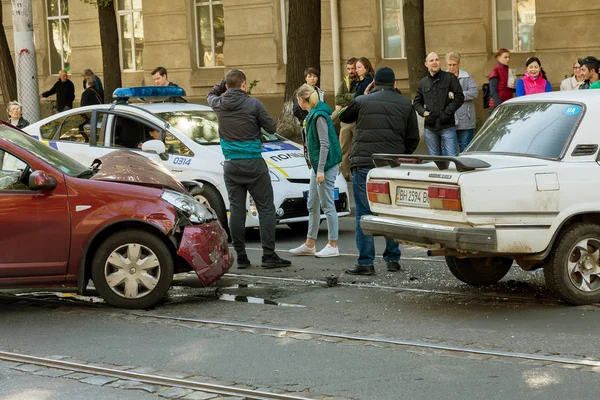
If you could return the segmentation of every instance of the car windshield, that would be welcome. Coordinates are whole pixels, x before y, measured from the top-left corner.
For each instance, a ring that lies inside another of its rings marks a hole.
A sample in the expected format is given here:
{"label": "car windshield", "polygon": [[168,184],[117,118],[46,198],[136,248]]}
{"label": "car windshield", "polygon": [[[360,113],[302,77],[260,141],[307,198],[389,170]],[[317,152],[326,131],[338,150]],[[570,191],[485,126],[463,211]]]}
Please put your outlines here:
{"label": "car windshield", "polygon": [[480,152],[495,153],[505,153],[547,158],[559,158],[568,142],[570,136],[583,113],[583,106],[575,104],[540,102],[532,102],[530,103],[517,103],[500,106],[493,115],[485,124],[477,136],[466,150],[466,153]]}
{"label": "car windshield", "polygon": [[0,138],[4,139],[26,150],[69,176],[76,177],[85,172],[88,168],[75,160],[60,152],[23,133],[7,127],[0,127]]}
{"label": "car windshield", "polygon": [[[197,143],[203,145],[218,145],[220,142],[218,130],[218,123],[216,114],[212,111],[208,110],[190,110],[188,111],[177,111],[158,113],[156,115],[163,119],[180,132]],[[270,134],[261,129],[263,142],[271,142],[283,140],[275,134]]]}

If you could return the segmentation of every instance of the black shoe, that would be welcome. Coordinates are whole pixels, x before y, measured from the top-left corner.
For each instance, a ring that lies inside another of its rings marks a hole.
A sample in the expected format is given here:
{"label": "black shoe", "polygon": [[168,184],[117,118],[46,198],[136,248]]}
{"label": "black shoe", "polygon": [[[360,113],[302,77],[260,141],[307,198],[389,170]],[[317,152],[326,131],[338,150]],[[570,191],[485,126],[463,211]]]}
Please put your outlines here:
{"label": "black shoe", "polygon": [[282,259],[275,253],[273,255],[269,256],[262,256],[262,261],[261,266],[266,269],[277,268],[287,267],[291,265],[291,261],[286,260]]}
{"label": "black shoe", "polygon": [[240,269],[246,269],[250,267],[251,267],[251,263],[247,256],[248,255],[240,255],[242,256],[238,256],[237,263],[237,268]]}
{"label": "black shoe", "polygon": [[355,265],[354,267],[346,269],[345,273],[349,274],[356,275],[373,275],[375,274],[375,270],[373,265]]}
{"label": "black shoe", "polygon": [[387,270],[387,271],[391,272],[395,272],[403,270],[402,269],[399,263],[400,262],[386,262]]}

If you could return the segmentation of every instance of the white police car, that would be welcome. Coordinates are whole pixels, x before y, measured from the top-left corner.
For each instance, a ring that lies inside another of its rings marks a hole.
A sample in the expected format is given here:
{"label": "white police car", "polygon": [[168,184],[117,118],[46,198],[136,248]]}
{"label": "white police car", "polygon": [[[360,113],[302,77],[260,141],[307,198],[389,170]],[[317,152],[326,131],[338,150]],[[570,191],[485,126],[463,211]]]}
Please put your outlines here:
{"label": "white police car", "polygon": [[[163,101],[173,97],[185,95],[185,91],[177,87],[136,87],[117,89],[113,95],[118,101],[114,104],[102,104],[73,109],[54,115],[28,126],[24,130],[31,135],[86,165],[90,165],[94,159],[113,151],[125,148],[138,152],[162,164],[180,180],[185,181],[193,180],[203,183],[203,187],[194,189],[192,194],[215,210],[225,227],[227,220],[229,202],[224,182],[222,163],[224,159],[219,142],[217,117],[210,107],[182,102],[128,103],[128,98],[138,98],[143,100]],[[310,172],[304,159],[302,146],[277,135],[265,133],[263,135],[263,157],[269,167],[274,193],[274,200],[279,224],[286,224],[293,229],[305,230],[308,217],[306,198],[309,185]],[[339,216],[349,215],[350,210],[347,185],[341,174],[336,181],[336,208]],[[247,202],[247,227],[259,227],[258,214],[250,195]]]}

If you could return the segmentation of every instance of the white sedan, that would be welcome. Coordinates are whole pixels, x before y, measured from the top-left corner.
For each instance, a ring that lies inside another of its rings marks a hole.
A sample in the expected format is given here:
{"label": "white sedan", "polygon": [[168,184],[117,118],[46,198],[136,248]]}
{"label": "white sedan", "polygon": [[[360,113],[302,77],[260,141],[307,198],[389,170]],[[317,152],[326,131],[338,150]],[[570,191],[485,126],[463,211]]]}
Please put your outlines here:
{"label": "white sedan", "polygon": [[367,187],[371,208],[375,215],[362,217],[361,226],[366,234],[386,236],[402,243],[409,243],[430,248],[429,255],[446,255],[447,266],[456,278],[471,285],[492,284],[503,278],[515,261],[525,271],[543,268],[547,285],[566,301],[573,304],[586,304],[600,302],[600,171],[599,160],[600,90],[546,93],[508,100],[495,110],[466,151],[457,157],[379,154],[374,156],[377,167],[370,172]]}
{"label": "white sedan", "polygon": [[[137,152],[160,163],[182,181],[197,181],[203,184],[202,188],[195,188],[194,196],[215,210],[223,226],[227,226],[229,202],[224,182],[222,162],[224,158],[220,147],[216,114],[209,107],[191,103],[170,102],[156,103],[134,103],[122,102],[118,104],[102,104],[73,109],[46,118],[25,128],[25,132],[88,166],[97,158],[116,150],[126,148]],[[274,193],[274,199],[278,224],[285,224],[300,231],[306,231],[308,216],[306,200],[309,186],[310,171],[306,164],[301,146],[278,135],[272,135],[265,132],[263,136],[263,158],[269,167]],[[335,204],[339,216],[349,215],[350,211],[347,183],[340,174],[336,182]],[[252,198],[248,195],[246,227],[259,227],[258,213]],[[145,144],[142,151],[141,144],[154,138],[161,140],[166,147],[166,153],[156,154],[156,148]]]}

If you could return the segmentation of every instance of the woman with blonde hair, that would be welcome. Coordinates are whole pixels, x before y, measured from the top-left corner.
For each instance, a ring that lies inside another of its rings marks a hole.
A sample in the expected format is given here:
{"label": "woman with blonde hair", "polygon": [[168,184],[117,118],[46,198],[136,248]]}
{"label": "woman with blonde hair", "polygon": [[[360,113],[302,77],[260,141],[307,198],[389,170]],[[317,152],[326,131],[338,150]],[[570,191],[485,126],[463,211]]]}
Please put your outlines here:
{"label": "woman with blonde hair", "polygon": [[[330,116],[332,111],[328,105],[320,100],[318,91],[312,86],[305,84],[297,90],[297,98],[299,106],[308,113],[303,132],[305,155],[311,173],[307,206],[309,213],[308,231],[306,241],[300,246],[291,250],[290,253],[296,255],[313,255],[317,257],[332,257],[339,256],[339,250],[337,246],[338,234],[338,218],[334,200],[335,181],[339,171],[339,165],[342,160],[342,153],[337,134]],[[315,246],[319,229],[321,208],[326,216],[328,231],[328,243],[321,251],[316,252]]]}
{"label": "woman with blonde hair", "polygon": [[27,120],[22,117],[22,107],[20,103],[16,101],[11,101],[8,106],[7,112],[9,115],[7,122],[20,129],[24,128],[30,124]]}

